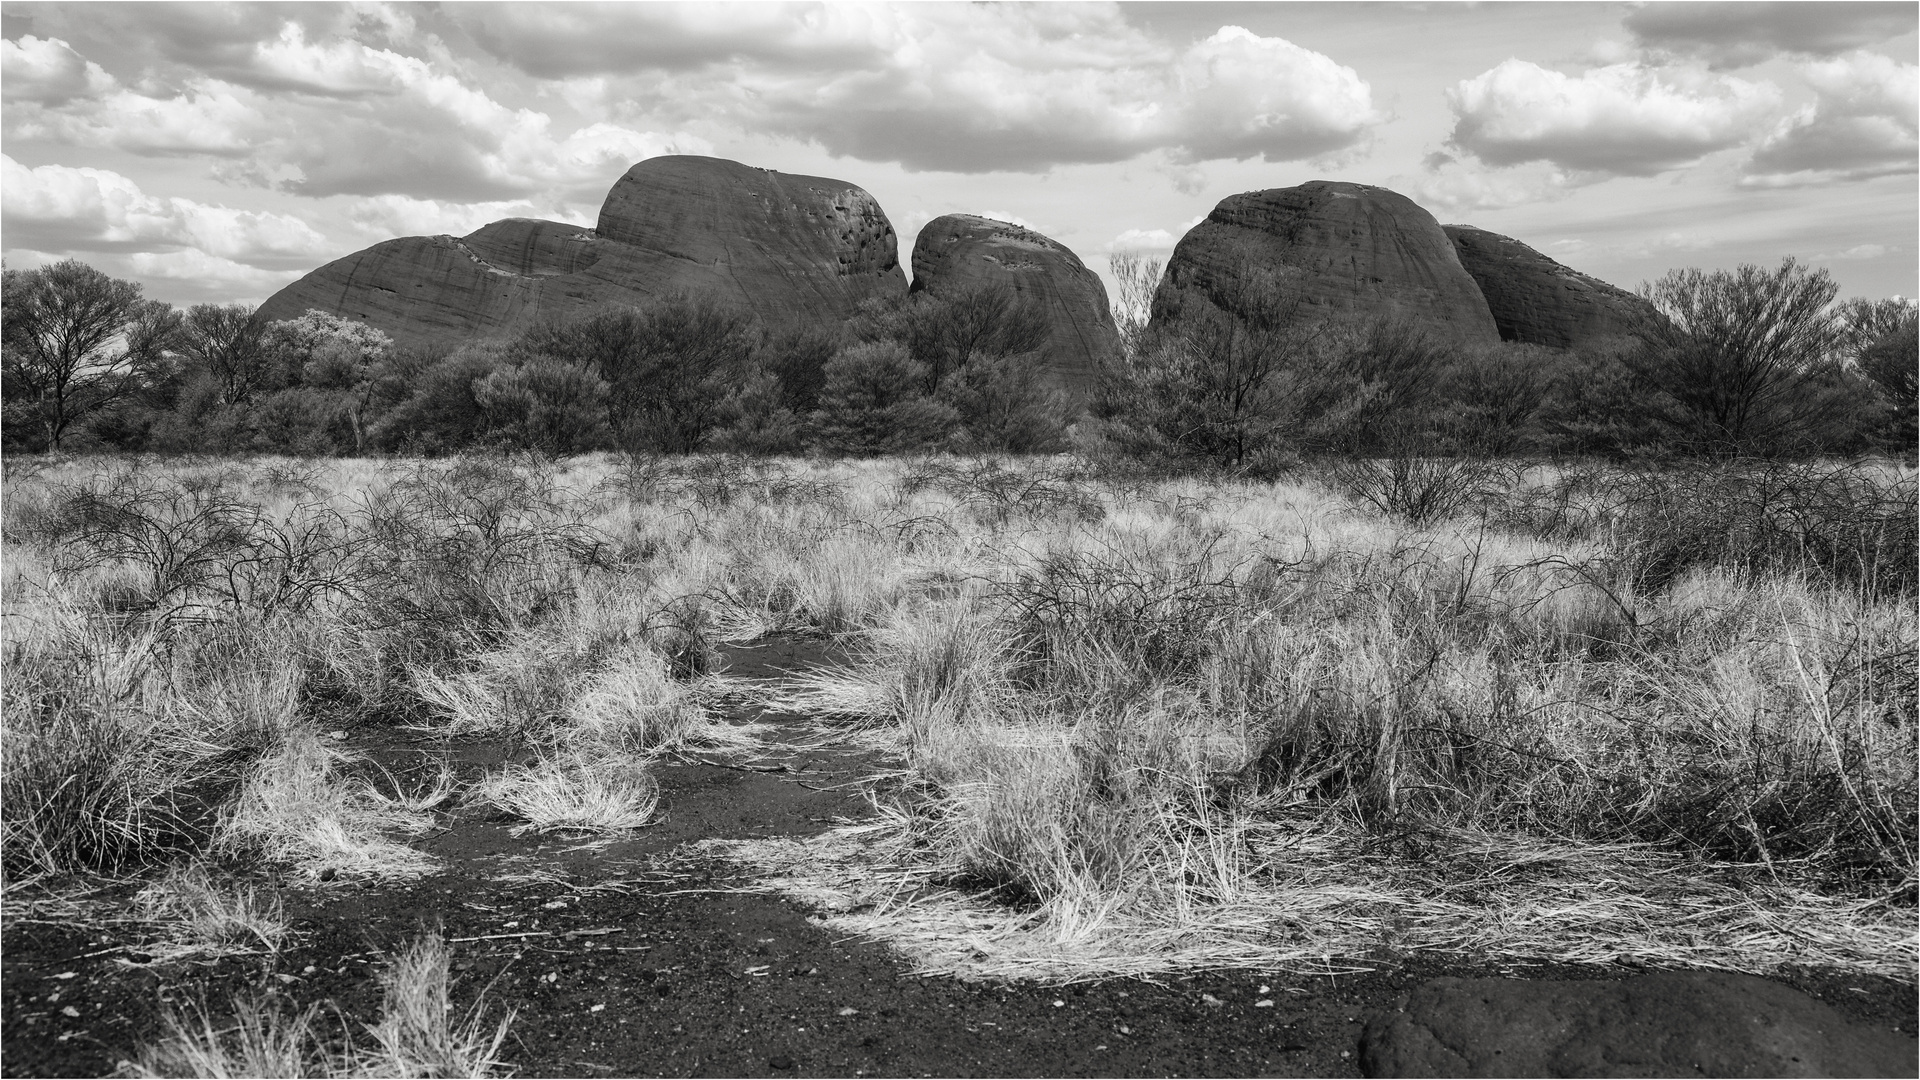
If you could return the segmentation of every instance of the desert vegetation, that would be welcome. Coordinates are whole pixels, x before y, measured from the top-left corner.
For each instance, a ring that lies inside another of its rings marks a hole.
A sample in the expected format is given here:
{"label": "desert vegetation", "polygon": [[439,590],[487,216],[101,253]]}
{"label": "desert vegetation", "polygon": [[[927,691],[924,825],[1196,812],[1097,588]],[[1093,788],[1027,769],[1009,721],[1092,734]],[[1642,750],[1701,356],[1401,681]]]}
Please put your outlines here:
{"label": "desert vegetation", "polygon": [[[1128,349],[1078,426],[1024,365],[1033,334],[1008,296],[980,293],[866,312],[841,338],[769,334],[722,309],[683,299],[436,355],[403,353],[366,328],[326,315],[260,327],[230,311],[194,308],[148,345],[165,314],[113,292],[112,333],[68,346],[16,339],[15,303],[52,305],[85,274],[8,280],[5,543],[5,865],[9,916],[45,909],[103,881],[132,889],[151,956],[272,955],[289,933],[262,875],[299,889],[404,882],[435,870],[414,839],[450,807],[486,805],[524,832],[613,835],[652,819],[664,754],[749,750],[760,736],[737,703],[806,715],[819,737],[896,754],[901,772],[873,783],[874,817],[811,839],[713,843],[705,850],[910,953],[926,971],[1063,978],[1237,964],[1328,970],[1414,951],[1767,971],[1803,964],[1911,979],[1915,958],[1917,489],[1910,462],[1844,454],[1891,447],[1912,424],[1912,311],[1901,305],[1834,307],[1830,281],[1788,263],[1777,271],[1672,277],[1651,291],[1672,316],[1659,335],[1587,357],[1505,345],[1470,351],[1394,320],[1310,325],[1258,295],[1248,319],[1162,295],[1163,318],[1124,324]],[[445,946],[429,933],[393,958],[381,1017],[331,1023],[267,997],[179,1010],[137,1061],[147,1075],[475,1074],[496,1064],[506,1018],[451,998]],[[402,728],[446,738],[510,736],[533,754],[476,780],[383,774],[354,752],[350,732]],[[853,660],[764,686],[730,680],[715,648],[777,637],[836,638]],[[14,373],[72,353],[85,377],[56,392]],[[1746,344],[1726,329],[1758,319],[1787,328]]]}

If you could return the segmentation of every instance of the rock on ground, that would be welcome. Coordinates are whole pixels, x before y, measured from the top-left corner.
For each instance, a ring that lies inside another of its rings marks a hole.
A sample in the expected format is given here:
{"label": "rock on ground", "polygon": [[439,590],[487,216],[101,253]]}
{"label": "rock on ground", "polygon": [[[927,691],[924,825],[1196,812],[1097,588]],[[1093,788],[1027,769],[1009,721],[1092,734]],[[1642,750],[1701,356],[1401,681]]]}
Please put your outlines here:
{"label": "rock on ground", "polygon": [[1515,239],[1466,225],[1443,226],[1467,272],[1477,283],[1503,340],[1562,348],[1568,348],[1629,334],[1638,319],[1653,317],[1655,311],[1645,299],[1593,277],[1574,271]]}
{"label": "rock on ground", "polygon": [[1797,990],[1753,976],[1720,972],[1667,972],[1616,981],[1547,981],[1489,978],[1436,978],[1418,986],[1364,1028],[1359,1054],[1363,1074],[1375,1077],[1535,1076],[1540,1077],[1789,1077],[1916,1076],[1916,1041],[1891,1033],[1858,1025],[1825,1004]]}
{"label": "rock on ground", "polygon": [[987,283],[1003,284],[1047,314],[1049,334],[1043,362],[1050,382],[1078,402],[1089,395],[1099,365],[1120,355],[1120,343],[1102,282],[1070,249],[1039,232],[1009,223],[973,215],[955,214],[935,218],[919,232],[912,255],[913,291],[937,294],[944,289]]}
{"label": "rock on ground", "polygon": [[509,334],[545,317],[569,318],[606,306],[635,304],[677,292],[713,297],[753,313],[773,327],[838,323],[868,297],[905,295],[906,282],[892,225],[872,195],[844,181],[781,173],[716,158],[666,155],[637,163],[611,188],[594,229],[550,221],[513,219],[492,223],[465,237],[411,237],[387,241],[321,267],[275,294],[260,309],[261,318],[293,319],[312,307],[367,323],[390,334],[401,346]]}
{"label": "rock on ground", "polygon": [[1282,291],[1299,297],[1309,312],[1331,317],[1394,314],[1441,328],[1468,342],[1494,342],[1500,335],[1477,284],[1462,265],[1453,243],[1432,215],[1407,198],[1385,188],[1344,182],[1314,181],[1295,187],[1243,193],[1221,201],[1202,223],[1190,230],[1175,248],[1156,301],[1156,318],[1162,317],[1173,288],[1191,290],[1229,311],[1235,311],[1234,288],[1250,271],[1272,272]]}

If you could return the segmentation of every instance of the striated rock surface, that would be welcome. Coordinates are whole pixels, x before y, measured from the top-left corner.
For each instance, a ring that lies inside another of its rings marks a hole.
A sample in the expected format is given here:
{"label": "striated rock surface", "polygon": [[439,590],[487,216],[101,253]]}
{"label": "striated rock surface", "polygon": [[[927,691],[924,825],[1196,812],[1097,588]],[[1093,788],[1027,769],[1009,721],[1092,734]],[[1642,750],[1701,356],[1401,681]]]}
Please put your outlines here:
{"label": "striated rock surface", "polygon": [[385,242],[327,264],[272,296],[259,310],[264,319],[287,319],[313,307],[369,323],[404,344],[486,337],[511,332],[541,318],[569,318],[606,306],[635,303],[677,292],[711,296],[751,312],[773,326],[839,322],[868,297],[905,294],[906,283],[892,226],[876,201],[864,190],[842,181],[781,173],[714,158],[669,155],[635,164],[609,192],[595,229],[527,218],[494,222],[465,237],[411,237]]}
{"label": "striated rock surface", "polygon": [[1495,341],[1499,332],[1477,284],[1462,265],[1454,245],[1433,216],[1407,198],[1385,188],[1344,182],[1314,181],[1294,187],[1245,193],[1222,200],[1204,221],[1188,232],[1174,249],[1156,306],[1159,315],[1169,288],[1191,289],[1231,311],[1234,285],[1252,271],[1271,271],[1286,294],[1298,296],[1308,313],[1331,317],[1395,314],[1444,328],[1466,341]]}
{"label": "striated rock surface", "polygon": [[1531,1076],[1536,1077],[1859,1077],[1916,1075],[1917,1060],[1914,1040],[1854,1023],[1829,1006],[1795,989],[1752,976],[1722,972],[1665,972],[1616,981],[1569,981],[1439,978],[1420,985],[1403,998],[1396,1009],[1373,1019],[1362,1033],[1359,1064],[1364,1075],[1375,1077]]}
{"label": "striated rock surface", "polygon": [[1049,333],[1044,362],[1050,381],[1076,400],[1084,400],[1091,390],[1098,365],[1120,355],[1120,342],[1102,282],[1071,250],[1041,233],[1013,224],[978,216],[956,214],[935,218],[919,232],[912,255],[913,291],[937,294],[943,289],[982,283],[1003,284],[1047,314]]}
{"label": "striated rock surface", "polygon": [[1639,296],[1569,268],[1517,240],[1470,226],[1444,225],[1464,268],[1478,285],[1503,340],[1564,348],[1630,333],[1636,320],[1654,315],[1652,306]]}

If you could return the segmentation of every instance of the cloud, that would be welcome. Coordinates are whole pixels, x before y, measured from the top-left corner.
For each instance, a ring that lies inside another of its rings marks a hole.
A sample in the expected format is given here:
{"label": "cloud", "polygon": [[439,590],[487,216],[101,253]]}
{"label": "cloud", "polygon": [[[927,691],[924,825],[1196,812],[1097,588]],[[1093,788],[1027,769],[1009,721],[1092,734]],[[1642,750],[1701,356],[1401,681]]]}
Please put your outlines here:
{"label": "cloud", "polygon": [[1565,238],[1548,243],[1543,250],[1550,255],[1563,258],[1582,257],[1586,259],[1646,259],[1670,253],[1701,251],[1715,247],[1720,242],[1714,238],[1689,231],[1671,231],[1661,235],[1619,240],[1608,243],[1594,243],[1582,238]]}
{"label": "cloud", "polygon": [[1715,70],[1754,65],[1786,52],[1829,57],[1915,31],[1917,10],[1913,4],[1869,2],[1840,2],[1822,3],[1662,2],[1638,7],[1623,22],[1641,48],[1667,54],[1705,59]]}
{"label": "cloud", "polygon": [[1170,251],[1184,235],[1206,219],[1207,214],[1201,214],[1171,230],[1161,228],[1143,229],[1137,228],[1127,229],[1102,246],[1101,250],[1111,253],[1138,251]]}
{"label": "cloud", "polygon": [[1831,261],[1847,261],[1876,259],[1898,249],[1886,245],[1874,243],[1859,244],[1837,252],[1818,253],[1807,256],[1807,260],[1816,262]]}
{"label": "cloud", "polygon": [[329,250],[324,238],[302,220],[287,215],[214,206],[182,198],[161,198],[145,194],[132,180],[112,171],[51,165],[28,169],[7,155],[0,155],[0,211],[9,244],[61,251],[125,251],[160,248],[191,249],[207,256],[259,266],[309,261]]}
{"label": "cloud", "polygon": [[1108,252],[1172,250],[1178,239],[1168,230],[1159,228],[1153,229],[1128,229],[1117,235],[1102,248]]}
{"label": "cloud", "polygon": [[1756,150],[1743,183],[1749,186],[1784,187],[1916,172],[1920,158],[1920,69],[1876,53],[1862,52],[1801,65],[1802,74],[1818,98],[1781,121]]}
{"label": "cloud", "polygon": [[73,145],[114,148],[148,156],[201,155],[242,156],[254,150],[256,137],[268,124],[249,91],[214,79],[192,78],[178,93],[150,95],[126,88],[101,72],[102,80],[89,85],[88,96],[34,101],[5,110],[5,129],[9,138],[52,141]]}
{"label": "cloud", "polygon": [[1458,83],[1448,94],[1456,119],[1449,144],[1496,166],[1541,161],[1598,175],[1649,176],[1694,163],[1709,153],[1741,144],[1753,136],[1779,104],[1780,92],[1770,83],[1634,64],[1612,65],[1571,76],[1514,58],[1474,78]]}
{"label": "cloud", "polygon": [[667,116],[724,119],[746,130],[787,134],[816,141],[834,154],[901,163],[912,170],[1039,171],[1057,164],[1115,162],[1158,148],[1185,160],[1298,160],[1353,148],[1386,118],[1372,105],[1370,86],[1351,68],[1288,41],[1229,25],[1181,50],[1129,27],[1117,8],[1103,5],[691,6],[648,4],[582,11],[484,5],[462,10],[482,45],[537,77],[563,80],[568,100]]}
{"label": "cloud", "polygon": [[[505,106],[462,76],[431,61],[339,37],[312,41],[302,23],[288,21],[268,40],[254,42],[245,59],[228,64],[253,69],[257,88],[200,75],[186,81],[177,92],[139,93],[111,82],[85,99],[7,109],[8,137],[114,148],[147,155],[208,154],[235,159],[217,174],[227,181],[273,186],[310,196],[399,194],[424,199],[482,201],[525,196],[552,188],[596,187],[596,197],[635,160],[667,153],[712,153],[710,142],[684,133],[658,133],[602,122],[569,131],[558,131],[547,112]],[[36,46],[37,70],[86,62],[62,44],[66,57]]]}
{"label": "cloud", "polygon": [[97,96],[111,88],[113,81],[102,68],[77,54],[65,41],[58,39],[40,39],[26,34],[17,41],[0,41],[0,87],[9,103],[32,102],[46,104],[59,104],[73,99]]}
{"label": "cloud", "polygon": [[1507,208],[1563,198],[1594,177],[1577,176],[1547,164],[1534,163],[1513,168],[1488,170],[1470,161],[1461,161],[1444,154],[1432,154],[1425,161],[1425,171],[1413,177],[1397,176],[1388,179],[1388,186],[1404,192],[1423,207],[1459,214]]}
{"label": "cloud", "polygon": [[526,200],[462,203],[386,194],[355,199],[347,209],[348,216],[363,232],[383,238],[419,235],[464,235],[494,221],[514,217],[546,217],[541,208]]}

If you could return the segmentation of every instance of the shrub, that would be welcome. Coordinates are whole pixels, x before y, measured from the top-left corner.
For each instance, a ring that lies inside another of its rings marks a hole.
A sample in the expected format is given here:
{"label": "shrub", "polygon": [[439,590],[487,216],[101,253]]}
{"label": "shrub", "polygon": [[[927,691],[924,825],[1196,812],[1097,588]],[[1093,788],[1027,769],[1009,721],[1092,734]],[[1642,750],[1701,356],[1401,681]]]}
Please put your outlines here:
{"label": "shrub", "polygon": [[882,342],[850,347],[837,354],[828,364],[820,396],[821,406],[812,416],[817,439],[826,450],[847,454],[876,454],[926,448],[949,437],[961,419],[956,410],[926,395],[927,368],[913,360],[900,345]]}

